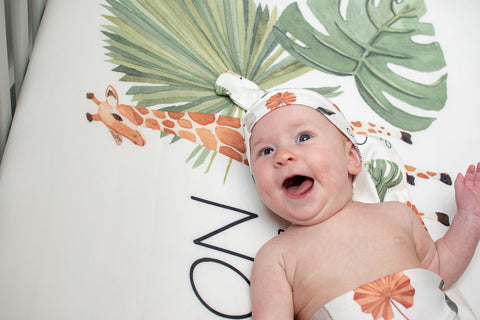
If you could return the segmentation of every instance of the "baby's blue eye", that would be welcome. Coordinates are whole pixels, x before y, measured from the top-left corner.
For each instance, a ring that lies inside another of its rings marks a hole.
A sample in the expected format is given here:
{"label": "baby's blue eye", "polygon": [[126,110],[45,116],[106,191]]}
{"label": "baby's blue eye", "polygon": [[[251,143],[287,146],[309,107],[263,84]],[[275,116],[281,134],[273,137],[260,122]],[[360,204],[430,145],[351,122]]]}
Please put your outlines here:
{"label": "baby's blue eye", "polygon": [[312,137],[308,134],[302,134],[297,138],[297,142],[303,142],[308,140]]}
{"label": "baby's blue eye", "polygon": [[266,148],[262,150],[261,153],[262,156],[267,155],[273,152],[273,148]]}

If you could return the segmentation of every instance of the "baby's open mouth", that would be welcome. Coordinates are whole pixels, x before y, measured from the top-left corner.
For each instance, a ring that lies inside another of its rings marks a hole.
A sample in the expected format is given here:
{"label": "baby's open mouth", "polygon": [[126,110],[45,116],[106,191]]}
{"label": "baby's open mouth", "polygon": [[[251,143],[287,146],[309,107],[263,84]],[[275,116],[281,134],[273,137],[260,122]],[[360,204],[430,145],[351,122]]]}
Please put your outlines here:
{"label": "baby's open mouth", "polygon": [[298,175],[285,179],[282,186],[288,196],[295,197],[300,197],[308,193],[313,187],[313,179],[309,177]]}

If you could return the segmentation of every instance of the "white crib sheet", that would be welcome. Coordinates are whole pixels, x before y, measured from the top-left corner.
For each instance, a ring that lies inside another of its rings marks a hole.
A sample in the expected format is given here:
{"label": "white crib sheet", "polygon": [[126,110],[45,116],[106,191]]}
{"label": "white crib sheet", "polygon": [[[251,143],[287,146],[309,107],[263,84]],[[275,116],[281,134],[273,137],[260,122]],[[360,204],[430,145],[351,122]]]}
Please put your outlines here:
{"label": "white crib sheet", "polygon": [[[170,138],[160,138],[159,131],[141,128],[147,144],[140,148],[126,139],[119,146],[101,122],[88,122],[84,114],[97,112],[97,105],[85,95],[90,92],[103,101],[105,91],[110,84],[117,90],[121,104],[136,105],[128,91],[133,83],[119,80],[123,74],[113,71],[115,64],[108,62],[104,25],[112,25],[103,15],[112,15],[105,7],[107,0],[49,0],[37,38],[0,170],[0,319],[191,319],[248,318],[250,307],[248,281],[253,258],[261,245],[286,225],[266,210],[257,195],[247,167],[222,155],[217,156],[210,167],[208,160],[192,169],[195,160],[185,161],[197,145],[184,139],[171,145]],[[407,163],[430,170],[450,173],[453,178],[469,164],[480,161],[480,106],[476,95],[480,66],[478,41],[471,35],[480,30],[480,22],[476,16],[480,9],[480,3],[468,1],[425,0],[427,12],[421,21],[433,24],[436,34],[433,39],[441,44],[447,65],[434,75],[448,74],[448,98],[442,111],[422,113],[437,118],[427,130],[413,133],[413,146],[397,140],[392,141]],[[313,82],[325,87],[341,85],[342,94],[333,98],[351,120],[366,120],[382,125],[389,124],[372,111],[361,97],[352,78],[311,71],[297,78],[296,86],[308,86]],[[413,197],[419,209],[455,213],[453,188],[439,182],[417,179]],[[476,315],[480,317],[480,296],[476,291],[480,281],[480,257],[479,251],[457,286]],[[292,0],[267,1],[270,11],[276,4],[278,17]],[[304,1],[298,1],[302,12],[316,28],[320,28]],[[406,70],[396,70],[413,76],[418,82],[427,81],[433,76]],[[435,225],[433,237],[437,237],[445,230]],[[432,41],[427,37],[418,37],[418,41]],[[345,10],[347,1],[342,1],[341,10]]]}

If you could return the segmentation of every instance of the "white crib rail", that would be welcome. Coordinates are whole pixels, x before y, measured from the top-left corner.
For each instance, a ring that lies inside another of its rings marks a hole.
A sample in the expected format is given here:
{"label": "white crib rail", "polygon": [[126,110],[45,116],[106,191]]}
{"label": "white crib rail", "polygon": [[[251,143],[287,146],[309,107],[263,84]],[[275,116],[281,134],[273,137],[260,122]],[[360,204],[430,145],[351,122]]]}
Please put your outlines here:
{"label": "white crib rail", "polygon": [[0,158],[2,156],[16,104],[16,101],[20,92],[34,40],[43,12],[45,6],[48,0],[0,0]]}

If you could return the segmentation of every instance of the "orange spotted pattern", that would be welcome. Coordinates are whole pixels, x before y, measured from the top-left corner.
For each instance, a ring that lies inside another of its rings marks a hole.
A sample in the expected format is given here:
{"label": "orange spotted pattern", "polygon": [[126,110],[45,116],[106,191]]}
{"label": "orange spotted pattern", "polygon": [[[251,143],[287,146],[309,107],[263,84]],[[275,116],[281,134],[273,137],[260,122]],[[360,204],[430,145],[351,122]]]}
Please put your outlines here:
{"label": "orange spotted pattern", "polygon": [[152,129],[159,130],[181,137],[193,142],[198,143],[209,149],[216,151],[242,163],[248,164],[245,153],[246,151],[246,146],[240,130],[241,126],[240,119],[226,116],[201,113],[184,113],[166,112],[160,113],[156,111],[144,108],[140,111],[141,107],[135,107],[145,119],[144,126]]}
{"label": "orange spotted pattern", "polygon": [[363,135],[372,134],[380,134],[385,135],[389,137],[393,135],[389,130],[383,126],[378,126],[374,124],[369,122],[353,121],[351,122],[350,122],[352,130],[357,134],[365,134]]}
{"label": "orange spotted pattern", "polygon": [[372,134],[377,135],[381,135],[386,137],[391,138],[399,139],[408,144],[412,144],[411,135],[407,132],[393,128],[389,128],[373,124],[374,123],[359,121],[352,121],[350,123],[352,131],[357,134],[364,135],[370,135]]}
{"label": "orange spotted pattern", "polygon": [[415,177],[416,177],[424,179],[431,179],[438,180],[448,185],[452,185],[452,181],[450,175],[446,173],[440,173],[429,171],[424,171],[410,165],[405,165],[405,168],[407,176],[409,183],[413,185]]}

